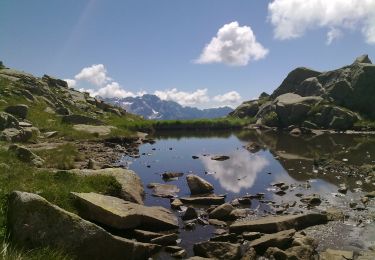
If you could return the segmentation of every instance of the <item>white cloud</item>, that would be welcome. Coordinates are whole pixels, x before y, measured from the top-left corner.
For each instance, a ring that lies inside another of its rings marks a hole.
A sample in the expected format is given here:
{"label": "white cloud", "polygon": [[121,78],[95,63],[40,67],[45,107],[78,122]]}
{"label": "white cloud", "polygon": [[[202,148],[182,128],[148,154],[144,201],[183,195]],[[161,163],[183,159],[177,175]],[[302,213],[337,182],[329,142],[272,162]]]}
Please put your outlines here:
{"label": "white cloud", "polygon": [[327,39],[326,44],[329,45],[335,40],[341,37],[342,35],[342,31],[339,29],[335,28],[331,28],[328,32],[327,35]]}
{"label": "white cloud", "polygon": [[171,100],[176,102],[184,106],[194,105],[198,105],[204,103],[209,102],[210,98],[207,94],[207,89],[197,89],[197,90],[193,92],[189,92],[179,91],[175,88],[171,89],[170,89],[162,91],[155,91],[154,94],[163,100]]}
{"label": "white cloud", "polygon": [[256,38],[250,26],[239,26],[239,23],[235,21],[225,25],[218,30],[216,37],[213,37],[210,43],[205,46],[200,56],[195,62],[200,64],[213,63],[223,63],[228,65],[241,66],[247,65],[249,61],[262,59],[268,54],[268,50],[261,45],[256,39]]}
{"label": "white cloud", "polygon": [[66,81],[68,85],[69,88],[73,88],[76,87],[77,82],[75,81],[77,80],[71,79],[64,79],[64,81]]}
{"label": "white cloud", "polygon": [[218,95],[214,97],[213,96],[213,100],[218,102],[225,103],[232,103],[230,104],[238,103],[241,99],[241,97],[239,93],[235,91],[231,91],[222,95]]}
{"label": "white cloud", "polygon": [[81,80],[89,82],[97,86],[102,87],[112,79],[107,76],[107,71],[104,65],[102,64],[91,65],[93,66],[83,68],[80,73],[78,73],[75,77],[76,80]]}
{"label": "white cloud", "polygon": [[327,43],[338,37],[338,30],[348,29],[353,30],[360,29],[364,36],[367,43],[371,44],[375,44],[375,0],[275,0],[268,5],[269,18],[274,27],[274,34],[275,38],[283,40],[301,37],[308,30],[319,28],[329,28]]}

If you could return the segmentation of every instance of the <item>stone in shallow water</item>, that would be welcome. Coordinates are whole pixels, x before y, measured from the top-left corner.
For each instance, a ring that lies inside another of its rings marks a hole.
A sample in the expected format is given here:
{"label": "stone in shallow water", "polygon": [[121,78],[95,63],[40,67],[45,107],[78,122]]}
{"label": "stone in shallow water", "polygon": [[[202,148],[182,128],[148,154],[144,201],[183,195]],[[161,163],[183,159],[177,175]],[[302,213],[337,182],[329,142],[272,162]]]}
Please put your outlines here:
{"label": "stone in shallow water", "polygon": [[230,157],[225,155],[219,155],[211,157],[211,160],[222,161],[230,159]]}
{"label": "stone in shallow water", "polygon": [[176,197],[178,192],[181,190],[175,185],[165,184],[155,183],[151,183],[147,185],[147,187],[153,189],[153,193],[152,196],[165,198],[169,198]]}
{"label": "stone in shallow water", "polygon": [[234,208],[231,204],[227,203],[226,203],[219,206],[209,213],[209,217],[212,218],[222,220],[228,219],[230,214],[234,209]]}
{"label": "stone in shallow water", "polygon": [[198,256],[219,259],[223,259],[227,260],[236,259],[240,259],[242,254],[241,251],[241,247],[239,244],[235,244],[226,242],[219,242],[205,241],[207,242],[203,242],[195,244],[194,245],[193,249],[195,255]]}
{"label": "stone in shallow water", "polygon": [[196,175],[192,174],[191,174],[186,177],[187,183],[191,192],[191,194],[203,194],[212,193],[212,192],[214,189],[213,185],[208,182],[202,178]]}
{"label": "stone in shallow water", "polygon": [[171,212],[169,210],[162,207],[150,207],[130,202],[114,197],[93,193],[73,193],[72,194],[76,201],[79,214],[85,218],[115,229],[130,229],[141,228],[147,230],[166,230],[178,228],[178,222],[176,216]]}
{"label": "stone in shallow water", "polygon": [[230,232],[241,233],[247,231],[253,232],[257,232],[272,233],[284,230],[291,229],[295,229],[299,230],[314,225],[323,224],[327,222],[327,216],[323,214],[317,213],[305,213],[307,214],[293,215],[283,216],[279,216],[275,217],[271,216],[254,220],[240,220],[233,223],[230,227]]}
{"label": "stone in shallow water", "polygon": [[191,204],[210,205],[217,205],[225,203],[225,197],[213,196],[206,196],[204,197],[199,196],[195,197],[184,197],[179,199],[184,203]]}

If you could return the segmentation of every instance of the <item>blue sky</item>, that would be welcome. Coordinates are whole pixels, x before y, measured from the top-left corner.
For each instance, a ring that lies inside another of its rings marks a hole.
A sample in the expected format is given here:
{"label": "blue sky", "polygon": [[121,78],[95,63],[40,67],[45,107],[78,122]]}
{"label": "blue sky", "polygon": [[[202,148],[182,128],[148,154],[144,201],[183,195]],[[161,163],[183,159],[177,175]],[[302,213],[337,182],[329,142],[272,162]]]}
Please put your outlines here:
{"label": "blue sky", "polygon": [[[118,1],[114,0],[41,0],[31,1],[1,0],[0,5],[0,58],[7,66],[29,72],[39,76],[46,74],[65,79],[75,79],[75,89],[90,89],[94,93],[109,95],[136,95],[140,92],[156,93],[162,98],[175,100],[182,104],[203,107],[238,104],[242,100],[252,99],[264,91],[271,93],[292,69],[299,66],[305,66],[320,70],[332,69],[351,63],[357,56],[366,53],[375,60],[375,1],[334,0],[330,1],[316,0],[214,0],[157,0]],[[233,56],[230,48],[217,50],[223,40],[231,42],[231,36],[234,46],[241,52]],[[218,30],[224,27],[224,35],[221,40]],[[204,54],[204,48],[211,43],[211,48]],[[218,38],[216,43],[211,42],[213,37]],[[92,65],[102,65],[93,70]]]}

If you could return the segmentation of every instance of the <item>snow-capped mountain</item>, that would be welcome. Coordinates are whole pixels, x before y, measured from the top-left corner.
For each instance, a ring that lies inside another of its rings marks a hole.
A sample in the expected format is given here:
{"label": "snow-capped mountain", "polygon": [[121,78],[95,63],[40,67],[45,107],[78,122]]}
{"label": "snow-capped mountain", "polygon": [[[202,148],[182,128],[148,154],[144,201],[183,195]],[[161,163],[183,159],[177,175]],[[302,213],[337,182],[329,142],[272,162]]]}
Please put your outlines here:
{"label": "snow-capped mountain", "polygon": [[107,102],[121,107],[127,110],[128,112],[140,115],[147,119],[187,119],[210,118],[218,118],[226,116],[234,110],[229,107],[225,107],[205,109],[200,109],[193,107],[185,107],[173,101],[162,100],[155,95],[147,94],[139,97],[115,98],[107,98],[102,100]]}

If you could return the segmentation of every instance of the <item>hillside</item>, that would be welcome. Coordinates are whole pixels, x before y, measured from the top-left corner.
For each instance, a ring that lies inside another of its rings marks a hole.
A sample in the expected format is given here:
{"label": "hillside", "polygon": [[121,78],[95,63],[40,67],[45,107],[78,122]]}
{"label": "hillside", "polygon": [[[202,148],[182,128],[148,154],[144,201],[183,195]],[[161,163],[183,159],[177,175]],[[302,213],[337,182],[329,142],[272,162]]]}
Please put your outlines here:
{"label": "hillside", "polygon": [[315,129],[319,128],[340,130],[353,129],[358,129],[365,120],[375,120],[375,67],[367,55],[364,55],[359,57],[350,65],[332,71],[322,72],[303,67],[297,68],[289,73],[281,84],[270,96],[264,95],[257,100],[248,101],[243,103],[230,114],[233,117],[243,118],[248,117],[255,117],[258,124],[262,124],[273,127],[286,128],[292,126],[298,126]]}
{"label": "hillside", "polygon": [[218,118],[226,116],[229,113],[233,111],[233,109],[229,107],[224,107],[205,109],[200,109],[193,107],[183,106],[173,101],[162,100],[155,95],[146,94],[139,97],[115,98],[110,98],[104,99],[104,101],[120,107],[131,113],[133,113],[142,116],[146,119],[172,120],[181,119],[197,119],[204,118],[208,119],[213,118]]}

